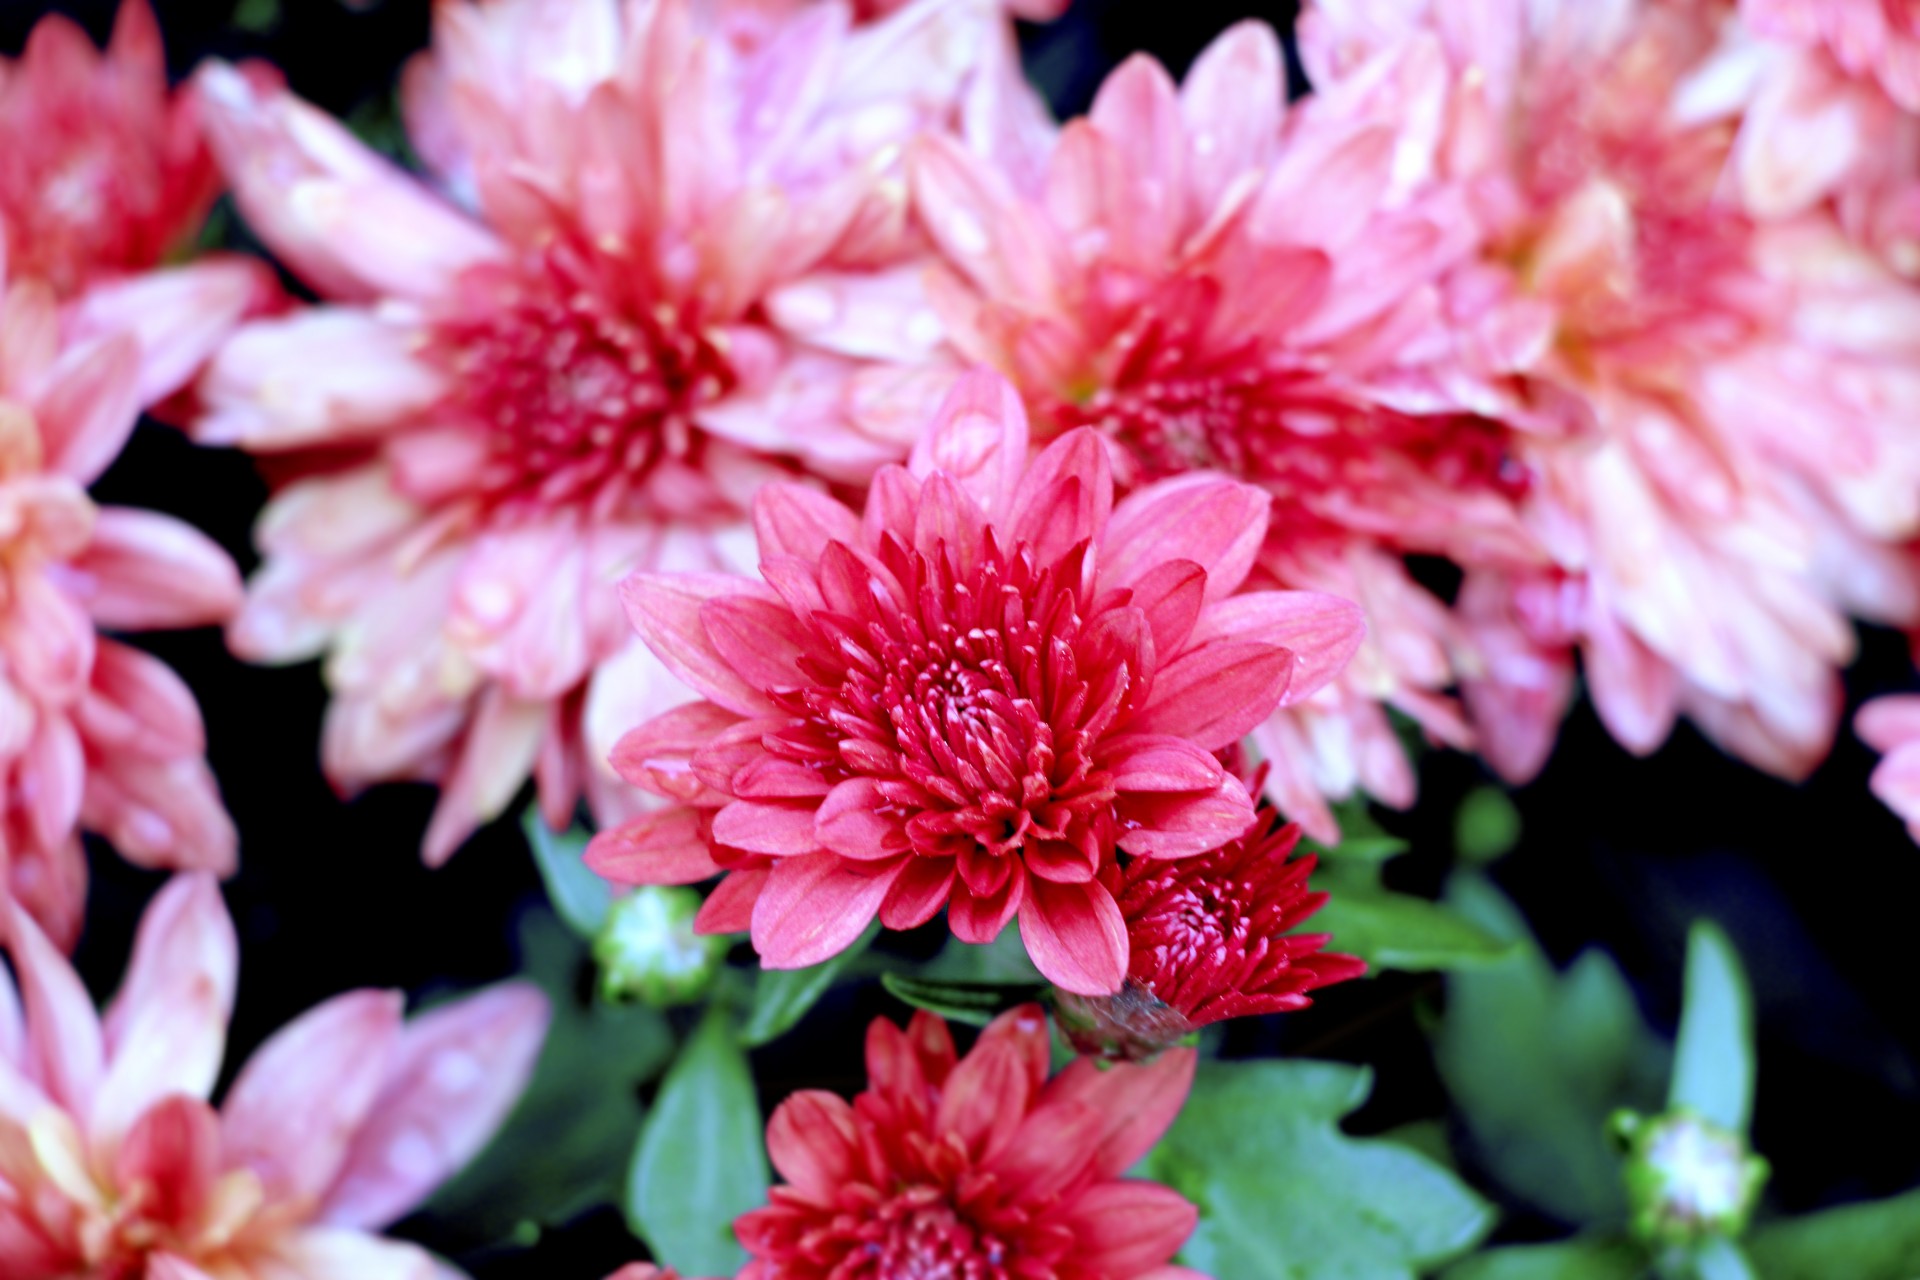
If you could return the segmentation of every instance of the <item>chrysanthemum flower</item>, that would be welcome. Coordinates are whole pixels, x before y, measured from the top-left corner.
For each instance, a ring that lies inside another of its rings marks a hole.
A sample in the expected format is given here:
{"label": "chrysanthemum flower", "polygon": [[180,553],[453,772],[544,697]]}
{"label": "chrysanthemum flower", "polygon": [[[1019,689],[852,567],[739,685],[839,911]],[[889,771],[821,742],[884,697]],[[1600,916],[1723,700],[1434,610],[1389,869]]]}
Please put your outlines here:
{"label": "chrysanthemum flower", "polygon": [[1524,515],[1551,566],[1522,572],[1465,558],[1474,607],[1465,667],[1483,749],[1511,777],[1539,767],[1565,701],[1568,646],[1578,645],[1597,710],[1617,739],[1636,752],[1657,747],[1683,710],[1729,750],[1781,775],[1802,775],[1829,747],[1840,707],[1835,671],[1853,652],[1845,610],[1904,622],[1917,603],[1894,563],[1890,541],[1912,535],[1920,492],[1910,429],[1920,398],[1907,287],[1853,246],[1827,213],[1764,221],[1730,195],[1729,164],[1737,128],[1706,76],[1726,30],[1713,6],[1645,0],[1605,7],[1566,2],[1392,0],[1366,6],[1318,5],[1302,22],[1302,53],[1317,85],[1365,77],[1383,50],[1439,39],[1452,69],[1438,176],[1468,195],[1483,238],[1477,260],[1448,273],[1447,313],[1462,335],[1460,362],[1480,380],[1473,407],[1542,424],[1515,442],[1531,483]]}
{"label": "chrysanthemum flower", "polygon": [[[1275,585],[1345,594],[1367,609],[1370,640],[1344,678],[1307,704],[1280,713],[1261,738],[1283,807],[1322,838],[1338,838],[1326,801],[1361,785],[1395,804],[1412,800],[1413,777],[1388,726],[1383,702],[1409,713],[1439,737],[1464,745],[1465,724],[1442,690],[1453,682],[1446,611],[1409,578],[1400,556],[1505,541],[1520,477],[1505,466],[1505,430],[1467,416],[1441,421],[1402,411],[1432,404],[1424,363],[1440,349],[1434,281],[1472,242],[1455,193],[1413,181],[1430,161],[1429,115],[1443,93],[1438,51],[1381,62],[1378,83],[1288,109],[1279,41],[1265,24],[1244,22],[1199,57],[1182,88],[1145,56],[1129,60],[1102,86],[1089,115],[1057,130],[1018,92],[1000,94],[997,111],[971,113],[965,139],[927,138],[915,147],[915,205],[944,254],[923,302],[902,294],[900,305],[931,309],[958,354],[1011,377],[1033,409],[1039,439],[1091,425],[1116,447],[1116,477],[1124,488],[1197,470],[1223,470],[1274,495],[1274,519],[1258,571]],[[822,322],[814,339],[836,342],[834,323]]]}
{"label": "chrysanthemum flower", "polygon": [[869,1087],[850,1104],[833,1094],[809,1090],[790,1097],[775,1112],[767,1129],[770,1158],[786,1183],[771,1190],[769,1206],[743,1214],[735,1226],[752,1259],[740,1280],[890,1280],[939,1275],[984,1280],[1204,1280],[1197,1272],[1168,1264],[1198,1220],[1195,1207],[1163,1185],[1122,1177],[1173,1121],[1191,1086],[1195,1057],[1191,1050],[1173,1050],[1150,1066],[1100,1064],[1081,1058],[1049,1082],[1047,1021],[1039,1006],[1028,1005],[997,1018],[961,1059],[942,1020],[918,1012],[904,1032],[884,1018],[871,1024],[867,1041]]}
{"label": "chrysanthemum flower", "polygon": [[1763,35],[1826,49],[1840,66],[1853,75],[1872,75],[1891,99],[1908,111],[1920,112],[1920,10],[1909,0],[1740,0],[1740,17]]}
{"label": "chrysanthemum flower", "polygon": [[990,942],[1016,914],[1033,961],[1060,988],[1092,995],[1117,991],[1127,971],[1126,927],[1103,877],[1118,857],[1182,857],[1217,848],[1243,833],[1255,812],[1243,783],[1214,759],[1284,702],[1308,696],[1342,668],[1363,632],[1355,606],[1317,593],[1268,591],[1234,596],[1264,538],[1269,498],[1259,489],[1203,473],[1143,487],[1116,507],[1106,445],[1091,429],[1069,433],[1029,462],[1027,417],[1009,384],[980,372],[959,382],[907,467],[879,472],[862,515],[798,485],[770,484],[755,501],[763,584],[729,576],[638,574],[622,587],[631,622],[662,661],[706,699],[642,725],[620,742],[614,763],[631,782],[690,804],[647,815],[597,837],[587,861],[606,877],[630,883],[690,883],[730,870],[700,915],[703,932],[747,929],[768,967],[804,967],[844,949],[877,914],[888,928],[914,928],[945,908],[956,936]]}
{"label": "chrysanthemum flower", "polygon": [[[225,553],[191,527],[153,512],[95,506],[85,489],[118,454],[145,400],[166,394],[201,361],[222,327],[197,310],[194,285],[155,276],[91,290],[62,312],[46,282],[0,276],[0,586],[0,776],[6,780],[0,834],[0,882],[64,948],[77,939],[84,907],[86,870],[78,832],[97,831],[140,865],[232,871],[236,838],[204,759],[204,729],[192,695],[164,665],[136,649],[96,633],[223,623],[240,603],[240,578]],[[147,340],[153,325],[178,325]]]}
{"label": "chrysanthemum flower", "polygon": [[539,1050],[547,1016],[545,999],[529,987],[507,986],[449,1004],[403,1024],[398,993],[360,990],[319,1005],[264,1044],[235,1079],[217,1113],[206,1101],[219,1073],[237,974],[237,940],[211,875],[178,876],[155,898],[141,923],[125,983],[103,1020],[96,1016],[82,982],[24,912],[11,907],[6,939],[20,987],[0,972],[0,1272],[17,1280],[60,1280],[67,1277],[145,1277],[152,1280],[435,1280],[446,1273],[423,1250],[373,1234],[405,1213],[478,1151],[517,1099]]}
{"label": "chrysanthemum flower", "polygon": [[229,639],[243,656],[277,662],[325,654],[332,692],[322,757],[339,786],[418,777],[443,784],[424,852],[437,863],[504,806],[531,770],[549,821],[566,822],[583,788],[603,819],[619,815],[621,786],[604,767],[603,726],[629,723],[681,697],[622,627],[612,585],[635,568],[719,571],[743,542],[746,497],[769,477],[805,469],[857,483],[906,446],[886,434],[893,403],[863,401],[862,360],[809,349],[761,305],[771,289],[827,271],[861,271],[909,244],[899,154],[905,139],[950,117],[978,49],[1005,21],[990,0],[923,0],[873,24],[852,28],[842,6],[510,1],[437,7],[437,48],[409,76],[407,103],[416,138],[452,201],[395,169],[313,108],[217,65],[200,73],[211,139],[249,223],[331,303],[243,329],[203,380],[199,439],[288,457],[280,472],[300,476],[275,496],[258,529],[265,562]]}
{"label": "chrysanthemum flower", "polygon": [[169,93],[160,32],[146,0],[123,0],[104,58],[80,29],[66,17],[52,14],[36,24],[20,59],[0,61],[0,216],[7,259],[14,274],[39,276],[66,298],[94,280],[150,269],[194,236],[219,189],[218,175],[200,133],[193,91]]}

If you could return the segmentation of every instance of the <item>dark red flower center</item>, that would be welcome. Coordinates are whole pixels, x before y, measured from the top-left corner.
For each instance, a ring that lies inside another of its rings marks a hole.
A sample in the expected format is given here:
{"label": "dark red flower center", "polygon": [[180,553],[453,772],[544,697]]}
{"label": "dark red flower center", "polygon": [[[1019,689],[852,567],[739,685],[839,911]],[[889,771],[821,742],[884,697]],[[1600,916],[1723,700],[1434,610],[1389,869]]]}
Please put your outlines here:
{"label": "dark red flower center", "polygon": [[596,274],[557,252],[519,269],[476,268],[463,277],[461,306],[436,324],[429,346],[456,381],[452,410],[484,434],[489,454],[480,487],[493,502],[530,499],[543,505],[588,504],[603,510],[616,505],[664,459],[689,457],[701,444],[693,416],[699,406],[731,390],[735,375],[713,336],[671,306],[609,295]]}
{"label": "dark red flower center", "polygon": [[830,1274],[833,1280],[1002,1280],[1010,1275],[1012,1257],[1008,1246],[992,1234],[977,1227],[955,1209],[941,1190],[931,1186],[911,1186],[884,1203],[852,1233],[845,1259]]}
{"label": "dark red flower center", "polygon": [[971,570],[963,570],[945,544],[934,557],[913,551],[889,534],[880,552],[890,583],[836,543],[823,556],[821,579],[831,609],[812,618],[824,642],[801,663],[815,685],[775,696],[800,722],[770,737],[769,751],[826,770],[832,778],[872,777],[889,807],[904,816],[907,840],[922,855],[964,858],[961,870],[977,893],[994,893],[1010,872],[1004,855],[1018,854],[1084,865],[1089,875],[1113,847],[1112,775],[1096,763],[1095,746],[1139,694],[1140,659],[1119,607],[1087,608],[1079,588],[1085,545],[1042,567],[1025,544],[1003,553],[989,532]]}

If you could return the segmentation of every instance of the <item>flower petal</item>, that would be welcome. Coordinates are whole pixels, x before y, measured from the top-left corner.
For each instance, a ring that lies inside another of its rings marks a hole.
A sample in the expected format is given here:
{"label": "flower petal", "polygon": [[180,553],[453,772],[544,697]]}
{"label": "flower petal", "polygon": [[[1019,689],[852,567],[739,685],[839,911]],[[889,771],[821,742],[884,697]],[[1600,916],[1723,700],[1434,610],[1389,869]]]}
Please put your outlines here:
{"label": "flower petal", "polygon": [[960,378],[943,401],[925,435],[915,447],[908,467],[912,474],[923,479],[935,471],[944,472],[968,492],[994,522],[1005,516],[1027,465],[1029,431],[1026,410],[1014,387],[998,375],[979,369]]}
{"label": "flower petal", "polygon": [[386,1085],[348,1149],[343,1165],[320,1209],[320,1219],[334,1225],[375,1230],[401,1218],[478,1154],[518,1102],[540,1054],[551,1013],[546,998],[528,983],[507,983],[434,1009],[407,1022],[388,1062]]}
{"label": "flower petal", "polygon": [[1215,603],[1204,610],[1193,631],[1195,642],[1220,637],[1260,642],[1285,648],[1294,654],[1296,663],[1281,705],[1295,705],[1337,677],[1358,650],[1367,632],[1365,616],[1358,604],[1340,597],[1314,591],[1261,591],[1242,594]]}
{"label": "flower petal", "polygon": [[1115,508],[1103,544],[1099,568],[1101,589],[1131,587],[1167,561],[1187,560],[1207,569],[1206,601],[1218,601],[1232,594],[1244,580],[1266,535],[1270,496],[1251,486],[1201,472],[1164,481],[1135,492]]}
{"label": "flower petal", "polygon": [[1125,982],[1128,958],[1125,922],[1110,892],[1100,883],[1063,884],[1033,877],[1028,884],[1026,901],[1020,909],[1021,934],[1029,954],[1039,971],[1060,989],[1081,995],[1104,996],[1117,992]]}
{"label": "flower petal", "polygon": [[27,1022],[28,1071],[56,1103],[73,1116],[87,1116],[105,1070],[103,1033],[89,996],[74,970],[17,903],[9,902],[4,907],[8,924],[7,943],[19,982]]}
{"label": "flower petal", "polygon": [[244,594],[235,564],[218,545],[188,524],[156,512],[108,507],[97,512],[91,544],[73,564],[90,615],[103,627],[126,630],[200,626],[225,622],[239,608]]}
{"label": "flower petal", "polygon": [[618,589],[628,618],[642,639],[672,673],[716,705],[742,716],[764,715],[775,710],[761,690],[735,671],[715,646],[702,622],[703,607],[709,602],[750,593],[748,582],[718,574],[642,574],[629,576]]}
{"label": "flower petal", "polygon": [[766,969],[804,968],[835,956],[857,939],[874,917],[905,862],[874,868],[870,875],[851,869],[835,854],[823,852],[779,859],[775,864],[752,910],[752,941]]}
{"label": "flower petal", "polygon": [[589,842],[583,858],[587,867],[604,878],[622,884],[694,884],[720,874],[700,825],[698,811],[678,805],[647,812],[617,827],[597,833]]}
{"label": "flower petal", "polygon": [[1186,651],[1158,670],[1147,703],[1127,725],[1132,731],[1171,735],[1189,739],[1206,751],[1224,750],[1262,722],[1281,704],[1297,660],[1290,650],[1266,644],[1224,639],[1207,642]]}

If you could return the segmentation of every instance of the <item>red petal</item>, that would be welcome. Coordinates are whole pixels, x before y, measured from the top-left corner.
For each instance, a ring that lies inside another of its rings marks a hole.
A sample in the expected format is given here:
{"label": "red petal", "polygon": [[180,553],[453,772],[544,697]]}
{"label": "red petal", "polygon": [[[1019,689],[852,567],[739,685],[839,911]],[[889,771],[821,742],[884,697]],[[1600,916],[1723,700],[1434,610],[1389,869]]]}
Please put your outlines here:
{"label": "red petal", "polygon": [[984,897],[977,895],[962,882],[953,885],[949,911],[949,925],[955,936],[964,942],[979,944],[991,943],[1020,909],[1026,898],[1028,876],[1019,862],[1009,859],[1009,873],[996,892]]}
{"label": "red petal", "polygon": [[1077,1198],[1061,1218],[1077,1237],[1076,1261],[1091,1274],[1133,1277],[1169,1260],[1189,1238],[1198,1220],[1198,1208],[1170,1188],[1151,1182],[1129,1180],[1096,1184]]}
{"label": "red petal", "polygon": [[1212,792],[1201,794],[1185,793],[1161,794],[1138,792],[1122,796],[1116,812],[1130,828],[1118,840],[1120,850],[1141,857],[1184,857],[1218,848],[1244,833],[1255,818],[1255,807],[1239,779],[1226,775]]}
{"label": "red petal", "polygon": [[725,876],[708,896],[695,920],[696,933],[708,935],[746,932],[750,927],[753,908],[770,877],[770,872],[762,867],[734,871]]}
{"label": "red petal", "polygon": [[813,636],[784,604],[742,596],[730,596],[707,601],[698,612],[713,649],[744,682],[761,691],[781,691],[811,683],[798,667],[796,660],[809,649]]}
{"label": "red petal", "polygon": [[1041,973],[1059,988],[1078,995],[1101,996],[1117,993],[1125,981],[1128,958],[1125,922],[1110,892],[1097,881],[1083,884],[1061,884],[1034,877],[1029,884],[1027,899],[1020,912],[1021,932],[1030,956]]}
{"label": "red petal", "polygon": [[955,875],[955,865],[953,859],[916,857],[909,860],[881,907],[880,919],[887,928],[901,930],[915,928],[931,919],[948,900]]}
{"label": "red petal", "polygon": [[821,1090],[804,1090],[789,1097],[776,1108],[767,1128],[767,1147],[772,1164],[794,1191],[823,1205],[832,1203],[836,1192],[856,1174],[858,1134],[852,1107],[838,1096]]}
{"label": "red petal", "polygon": [[1281,705],[1295,705],[1340,675],[1366,636],[1365,616],[1357,604],[1337,596],[1312,591],[1262,591],[1232,597],[1206,609],[1193,632],[1196,640],[1220,638],[1255,641],[1288,649],[1296,656],[1296,666]]}
{"label": "red petal", "polygon": [[1159,669],[1147,703],[1126,726],[1134,731],[1171,735],[1192,740],[1198,747],[1211,752],[1229,747],[1273,713],[1285,694],[1296,660],[1291,651],[1266,644],[1232,640],[1215,640],[1186,651]]}
{"label": "red petal", "polygon": [[1080,1057],[1049,1085],[1047,1102],[1068,1101],[1084,1103],[1103,1119],[1094,1157],[1095,1172],[1102,1178],[1116,1177],[1140,1160],[1173,1122],[1191,1087],[1198,1056],[1190,1049],[1174,1049],[1147,1065],[1117,1064],[1111,1066]]}
{"label": "red petal", "polygon": [[822,853],[783,858],[775,864],[752,912],[752,940],[766,968],[786,969],[807,967],[836,955],[858,938],[873,918],[905,862],[874,868],[872,875],[848,869],[846,862],[835,854]]}
{"label": "red petal", "polygon": [[1148,620],[1156,654],[1173,656],[1186,646],[1200,613],[1204,598],[1207,575],[1202,567],[1189,561],[1168,561],[1151,570],[1134,585],[1132,604],[1140,609]]}
{"label": "red petal", "polygon": [[583,859],[589,868],[606,879],[623,884],[654,884],[675,885],[696,883],[721,873],[699,828],[699,812],[679,805],[646,813],[615,828],[596,834],[588,845]]}
{"label": "red petal", "polygon": [[715,842],[749,852],[781,857],[808,854],[821,848],[815,833],[815,805],[808,803],[789,804],[736,801],[719,810],[713,818],[712,838]]}
{"label": "red petal", "polygon": [[1162,734],[1129,734],[1112,739],[1101,747],[1100,755],[1103,766],[1113,771],[1112,787],[1119,792],[1176,792],[1211,791],[1218,787],[1224,771],[1215,757],[1183,738]]}

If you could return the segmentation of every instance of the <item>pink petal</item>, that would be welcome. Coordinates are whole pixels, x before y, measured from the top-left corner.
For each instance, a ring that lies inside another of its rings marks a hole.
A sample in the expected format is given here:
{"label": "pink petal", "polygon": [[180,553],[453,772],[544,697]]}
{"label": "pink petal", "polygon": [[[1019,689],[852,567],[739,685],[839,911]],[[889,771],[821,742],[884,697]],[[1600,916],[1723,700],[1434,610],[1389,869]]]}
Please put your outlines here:
{"label": "pink petal", "polygon": [[984,1033],[971,1052],[956,1065],[942,1087],[931,1131],[959,1141],[975,1163],[984,1163],[1005,1148],[1023,1121],[1041,1084],[1032,1078],[1030,1044],[1036,1041],[1043,1049],[1047,1042],[1046,1021],[1029,1008],[1020,1022],[1031,1027],[1024,1036]]}
{"label": "pink petal", "polygon": [[1135,492],[1116,507],[1108,527],[1098,568],[1102,590],[1133,586],[1168,561],[1191,561],[1207,569],[1206,600],[1212,603],[1231,595],[1244,580],[1265,537],[1270,498],[1258,489],[1202,472],[1161,482]]}
{"label": "pink petal", "polygon": [[403,1217],[483,1149],[520,1098],[540,1054],[551,1013],[544,995],[526,983],[498,986],[422,1014],[405,1024],[390,1059],[385,1086],[365,1124],[359,1129],[320,1211],[320,1219],[334,1225],[375,1230]]}
{"label": "pink petal", "polygon": [[205,872],[175,876],[149,906],[141,922],[126,978],[104,1020],[107,1071],[93,1105],[91,1133],[98,1156],[108,1158],[122,1135],[160,1098],[177,1093],[204,1100],[210,1096],[223,1058],[238,969],[238,939],[213,877]]}
{"label": "pink petal", "polygon": [[774,866],[752,912],[752,940],[765,968],[780,969],[802,968],[825,960],[844,950],[865,930],[900,872],[901,864],[877,867],[873,875],[850,870],[839,856],[826,852],[779,859]]}
{"label": "pink petal", "polygon": [[1142,857],[1184,857],[1218,848],[1245,833],[1255,818],[1255,807],[1240,780],[1228,775],[1206,793],[1162,793],[1138,792],[1122,795],[1116,810],[1127,828],[1116,843],[1123,852]]}
{"label": "pink petal", "polygon": [[811,854],[821,847],[815,828],[816,806],[806,803],[791,804],[758,802],[741,800],[727,805],[715,813],[711,836],[716,843],[748,852],[783,857]]}
{"label": "pink petal", "polygon": [[1171,1258],[1187,1240],[1198,1222],[1198,1209],[1174,1190],[1156,1183],[1130,1180],[1099,1183],[1082,1193],[1063,1214],[1064,1223],[1073,1230],[1081,1248],[1079,1262],[1094,1274],[1136,1277]]}
{"label": "pink petal", "polygon": [[109,507],[97,512],[91,544],[74,563],[90,615],[103,627],[130,631],[224,623],[239,607],[244,595],[237,570],[224,551],[197,530],[173,518],[153,512]]}
{"label": "pink petal", "polygon": [[713,889],[696,917],[695,928],[699,934],[727,934],[745,932],[750,929],[754,907],[770,878],[770,871],[758,867],[731,871]]}
{"label": "pink petal", "polygon": [[976,893],[963,882],[950,884],[952,895],[949,905],[949,926],[956,937],[963,942],[981,945],[994,941],[1025,904],[1028,896],[1027,883],[1030,878],[1022,864],[1016,863],[1010,868],[1006,879],[999,889],[985,896]]}
{"label": "pink petal", "polygon": [[1021,934],[1033,963],[1047,979],[1066,992],[1103,997],[1117,992],[1125,982],[1128,959],[1126,925],[1110,892],[1098,882],[1062,884],[1035,877],[1029,881],[1026,900],[1020,911]]}
{"label": "pink petal", "polygon": [[91,674],[91,688],[76,716],[77,729],[97,756],[129,751],[147,755],[201,755],[205,750],[204,732],[197,704],[184,682],[160,661],[132,647],[103,638],[98,645]]}
{"label": "pink petal", "polygon": [[160,1252],[149,1256],[146,1266],[145,1280],[214,1280],[214,1278],[194,1264],[172,1253]]}
{"label": "pink petal", "polygon": [[1101,746],[1101,763],[1113,772],[1112,788],[1120,792],[1176,792],[1211,791],[1218,786],[1223,776],[1223,769],[1215,757],[1183,738],[1166,735],[1128,734],[1110,740]]}
{"label": "pink petal", "polygon": [[548,707],[544,702],[519,700],[499,685],[487,685],[480,697],[454,769],[445,784],[422,844],[422,857],[428,866],[442,866],[477,827],[499,815],[514,797],[531,772],[549,722]]}
{"label": "pink petal", "polygon": [[87,485],[97,478],[120,452],[137,421],[139,412],[139,347],[131,336],[121,334],[84,347],[70,348],[51,373],[34,406],[41,431],[45,469]]}
{"label": "pink petal", "polygon": [[26,1016],[29,1073],[59,1107],[76,1116],[88,1115],[106,1069],[102,1030],[85,987],[70,966],[21,907],[11,901],[4,907],[8,924],[7,943],[18,979]]}
{"label": "pink petal", "polygon": [[1920,739],[1920,695],[1889,695],[1873,699],[1861,707],[1854,721],[1855,732],[1867,745],[1880,752],[1890,752],[1903,745]]}
{"label": "pink petal", "polygon": [[735,671],[715,646],[701,620],[705,603],[750,593],[742,580],[716,574],[637,574],[625,580],[618,590],[630,621],[643,640],[673,674],[715,704],[744,717],[763,715],[775,710],[763,692]]}
{"label": "pink petal", "polygon": [[837,500],[815,489],[788,483],[768,483],[754,497],[753,518],[762,559],[778,555],[790,555],[815,562],[829,541],[838,541],[851,547],[860,545],[860,525],[858,517]]}
{"label": "pink petal", "polygon": [[706,785],[691,773],[691,760],[698,750],[722,733],[740,723],[739,716],[702,700],[674,708],[628,731],[618,740],[609,759],[614,769],[626,781],[662,796],[689,802],[708,797]]}
{"label": "pink petal", "polygon": [[1170,1127],[1190,1092],[1198,1057],[1193,1049],[1172,1049],[1148,1065],[1124,1064],[1110,1066],[1082,1056],[1051,1082],[1046,1095],[1047,1103],[1074,1101],[1088,1106],[1104,1120],[1092,1163],[1097,1177],[1114,1178],[1134,1166]]}
{"label": "pink petal", "polygon": [[1134,584],[1132,604],[1144,613],[1152,635],[1154,654],[1171,657],[1186,646],[1201,612],[1208,575],[1201,566],[1187,561],[1168,561],[1151,570]]}
{"label": "pink petal", "polygon": [[1290,650],[1262,643],[1221,639],[1207,642],[1186,651],[1157,671],[1148,701],[1127,725],[1134,732],[1165,734],[1189,739],[1207,751],[1225,750],[1273,713],[1286,693],[1296,660]]}
{"label": "pink petal", "polygon": [[713,650],[747,686],[767,692],[788,691],[812,683],[798,665],[798,659],[812,647],[813,638],[806,626],[783,604],[737,595],[711,599],[701,606],[699,616]]}
{"label": "pink petal", "polygon": [[1102,84],[1089,111],[1088,121],[1112,146],[1113,165],[1095,196],[1100,212],[1099,222],[1112,237],[1106,251],[1117,261],[1147,270],[1165,269],[1174,252],[1187,215],[1186,167],[1189,145],[1175,87],[1164,69],[1151,58],[1137,53],[1121,64]]}
{"label": "pink petal", "polygon": [[271,271],[260,259],[219,255],[176,268],[152,270],[120,280],[95,285],[72,303],[66,319],[71,336],[82,337],[126,331],[136,338],[140,353],[139,402],[149,407],[185,386],[247,314],[272,302],[280,293]]}
{"label": "pink petal", "polygon": [[1234,596],[1207,607],[1194,628],[1196,642],[1219,637],[1265,643],[1290,650],[1297,661],[1281,705],[1295,705],[1340,675],[1367,635],[1365,615],[1357,604],[1337,596],[1311,591],[1263,591]]}
{"label": "pink petal", "polygon": [[821,1205],[831,1204],[836,1193],[859,1171],[859,1138],[853,1109],[839,1096],[820,1090],[804,1090],[790,1096],[777,1107],[767,1127],[768,1154],[775,1169],[795,1191]]}
{"label": "pink petal", "polygon": [[355,1139],[386,1084],[400,1033],[402,999],[399,993],[363,990],[336,997],[314,1008],[275,1034],[253,1055],[232,1086],[222,1107],[224,1148],[230,1165],[254,1169],[270,1202],[318,1203],[332,1186]]}
{"label": "pink petal", "polygon": [[989,295],[1013,302],[1028,299],[1051,299],[1057,291],[1058,251],[1039,212],[1020,203],[997,172],[953,141],[929,133],[917,140],[909,156],[915,208],[944,255]]}
{"label": "pink petal", "polygon": [[342,1228],[308,1227],[299,1229],[272,1246],[265,1261],[277,1269],[263,1274],[308,1280],[444,1280],[445,1273],[435,1260],[418,1246]]}
{"label": "pink petal", "polygon": [[1281,49],[1271,26],[1264,22],[1249,20],[1236,24],[1214,40],[1200,55],[1189,70],[1180,91],[1180,104],[1193,145],[1189,158],[1194,191],[1201,209],[1215,208],[1231,181],[1242,173],[1263,171],[1276,151],[1286,99]]}
{"label": "pink petal", "polygon": [[862,777],[838,783],[820,804],[815,822],[815,833],[820,844],[844,857],[865,861],[876,861],[906,852],[910,846],[903,819],[888,812],[889,807],[876,780]]}
{"label": "pink petal", "polygon": [[13,786],[19,792],[21,807],[32,828],[31,837],[41,848],[55,847],[72,836],[81,813],[88,772],[82,743],[71,720],[52,710],[41,713],[21,756],[13,763]]}
{"label": "pink petal", "polygon": [[884,926],[897,930],[907,930],[926,923],[948,902],[956,871],[953,859],[911,857],[882,904],[879,915]]}
{"label": "pink petal", "polygon": [[1029,433],[1027,413],[1014,386],[998,375],[983,369],[964,374],[952,387],[911,456],[909,471],[922,480],[936,470],[946,473],[974,498],[992,521],[1006,515],[1027,465]]}
{"label": "pink petal", "polygon": [[606,879],[621,884],[693,884],[721,874],[699,825],[699,812],[679,805],[648,812],[619,826],[596,834],[588,845],[583,858],[589,868]]}

